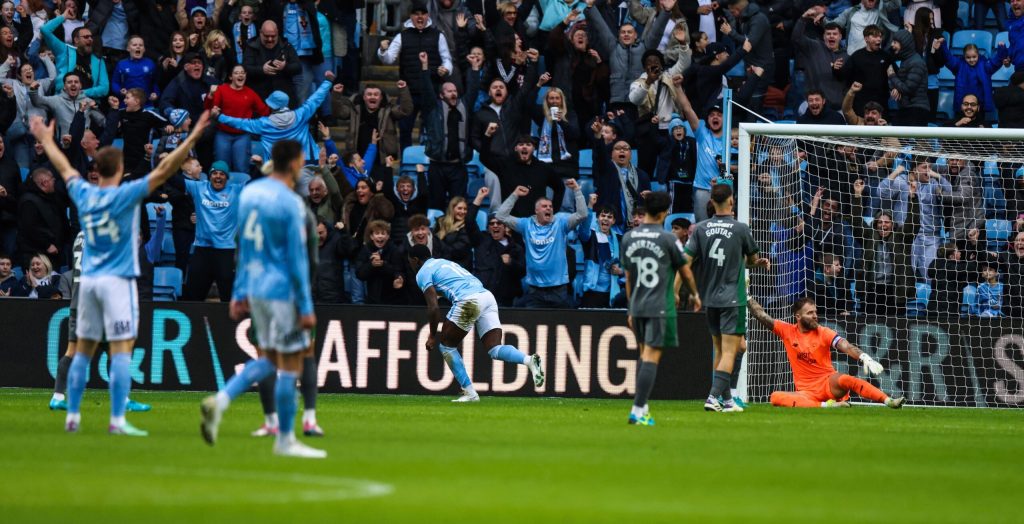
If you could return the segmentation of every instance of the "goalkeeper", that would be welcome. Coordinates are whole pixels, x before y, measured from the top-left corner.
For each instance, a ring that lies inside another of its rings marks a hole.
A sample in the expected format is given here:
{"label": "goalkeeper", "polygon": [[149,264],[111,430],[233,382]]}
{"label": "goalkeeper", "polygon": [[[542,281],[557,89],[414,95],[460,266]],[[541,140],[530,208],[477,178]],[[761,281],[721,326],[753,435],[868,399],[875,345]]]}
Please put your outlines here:
{"label": "goalkeeper", "polygon": [[806,297],[797,300],[791,308],[797,322],[793,324],[773,319],[755,299],[748,299],[748,307],[752,317],[771,330],[782,340],[791,366],[797,391],[776,391],[771,394],[771,405],[779,407],[799,407],[816,408],[849,407],[849,396],[851,391],[866,399],[882,403],[891,408],[898,409],[905,403],[905,397],[892,398],[868,382],[850,375],[838,373],[832,366],[831,349],[835,348],[860,361],[867,372],[872,376],[879,376],[884,370],[881,364],[830,329],[818,324],[817,309],[813,299]]}

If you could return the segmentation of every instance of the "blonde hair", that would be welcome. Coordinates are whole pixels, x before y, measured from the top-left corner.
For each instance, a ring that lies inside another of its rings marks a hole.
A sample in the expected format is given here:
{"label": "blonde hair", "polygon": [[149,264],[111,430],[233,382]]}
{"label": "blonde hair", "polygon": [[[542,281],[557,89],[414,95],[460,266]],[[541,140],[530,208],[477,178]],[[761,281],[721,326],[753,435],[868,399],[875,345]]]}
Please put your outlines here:
{"label": "blonde hair", "polygon": [[44,267],[45,271],[44,278],[48,277],[53,274],[53,269],[52,262],[46,254],[41,253],[37,253],[32,257],[33,259],[38,258],[41,262]]}
{"label": "blonde hair", "polygon": [[558,94],[561,97],[562,103],[556,107],[559,107],[563,115],[567,114],[566,98],[563,91],[559,88],[555,87],[551,87],[544,95],[543,110],[543,114],[545,119],[552,122],[550,110],[551,108],[548,101],[548,94],[553,92]]}
{"label": "blonde hair", "polygon": [[225,44],[222,50],[222,54],[230,51],[230,43],[225,34],[222,31],[214,29],[208,33],[204,42],[203,48],[207,56],[212,56],[212,43],[216,38],[220,38],[224,40]]}
{"label": "blonde hair", "polygon": [[457,222],[454,217],[454,211],[458,204],[466,204],[466,198],[459,196],[455,196],[450,201],[445,215],[439,218],[437,222],[437,232],[438,238],[443,240],[447,234],[456,232],[464,227],[465,223],[465,219]]}

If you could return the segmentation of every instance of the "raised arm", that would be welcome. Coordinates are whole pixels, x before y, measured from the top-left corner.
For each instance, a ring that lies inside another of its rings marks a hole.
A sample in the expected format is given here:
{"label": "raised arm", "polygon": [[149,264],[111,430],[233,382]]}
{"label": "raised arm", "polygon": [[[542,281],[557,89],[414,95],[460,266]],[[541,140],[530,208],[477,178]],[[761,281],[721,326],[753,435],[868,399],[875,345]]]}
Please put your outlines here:
{"label": "raised arm", "polygon": [[149,191],[151,192],[155,190],[164,183],[179,170],[181,165],[188,157],[189,153],[202,135],[209,123],[210,117],[209,111],[204,111],[198,121],[185,141],[172,151],[165,157],[149,175]]}
{"label": "raised arm", "polygon": [[529,189],[524,186],[517,186],[501,205],[496,212],[496,218],[507,225],[511,230],[518,230],[518,218],[511,216],[511,212],[515,204],[521,196],[525,196],[529,194]]}
{"label": "raised arm", "polygon": [[56,143],[54,139],[55,127],[55,118],[48,125],[44,123],[42,118],[38,116],[34,116],[31,120],[30,127],[32,134],[42,145],[47,156],[51,163],[60,175],[66,184],[76,177],[80,176],[79,172],[73,168],[67,158]]}
{"label": "raised arm", "polygon": [[589,211],[586,200],[576,180],[574,179],[569,179],[565,182],[565,186],[573,192],[575,204],[575,210],[568,220],[568,226],[570,229],[575,227],[589,217]]}
{"label": "raised arm", "polygon": [[654,18],[653,22],[646,25],[642,37],[643,42],[647,49],[656,49],[661,39],[670,18],[669,14],[676,4],[676,0],[660,0],[660,4],[663,10]]}
{"label": "raised arm", "polygon": [[747,305],[748,311],[751,316],[769,330],[773,330],[775,321],[754,298],[748,298]]}
{"label": "raised arm", "polygon": [[611,32],[601,14],[597,9],[593,7],[593,2],[588,0],[588,6],[585,11],[586,18],[592,26],[593,30],[597,37],[596,42],[598,50],[602,55],[607,56],[612,52],[617,42],[615,37]]}

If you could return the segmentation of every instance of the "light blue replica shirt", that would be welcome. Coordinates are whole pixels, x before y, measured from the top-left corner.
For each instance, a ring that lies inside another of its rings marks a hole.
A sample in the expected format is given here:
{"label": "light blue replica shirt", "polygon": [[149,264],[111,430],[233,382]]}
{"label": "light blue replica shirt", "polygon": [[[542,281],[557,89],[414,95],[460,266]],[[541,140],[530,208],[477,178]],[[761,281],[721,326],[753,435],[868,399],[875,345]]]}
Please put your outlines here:
{"label": "light blue replica shirt", "polygon": [[711,191],[711,181],[720,176],[717,157],[724,157],[724,145],[721,137],[715,137],[706,124],[702,123],[694,134],[697,144],[697,165],[693,188]]}
{"label": "light blue replica shirt", "polygon": [[102,276],[114,276],[126,278],[136,278],[140,275],[138,255],[141,203],[149,193],[149,175],[141,179],[121,184],[116,187],[101,187],[88,183],[83,177],[75,177],[68,185],[69,195],[77,207],[80,224],[85,236],[82,263],[82,275],[87,277]]}
{"label": "light blue replica shirt", "polygon": [[519,218],[516,230],[522,232],[527,254],[527,273],[524,280],[528,285],[538,287],[549,287],[568,284],[569,280],[568,273],[568,261],[566,255],[566,247],[568,243],[568,234],[575,226],[570,224],[569,219],[570,215],[559,213],[553,217],[552,222],[544,226],[539,225],[533,217]]}
{"label": "light blue replica shirt", "polygon": [[305,10],[297,3],[290,2],[285,4],[283,16],[285,29],[284,34],[285,38],[292,46],[296,51],[299,56],[304,56],[311,55],[315,49],[315,41],[312,32],[311,23]]}
{"label": "light blue replica shirt", "polygon": [[459,302],[473,295],[486,291],[486,289],[478,279],[455,262],[437,258],[431,258],[425,262],[416,275],[416,282],[421,291],[433,286],[437,292],[453,303]]}
{"label": "light blue replica shirt", "polygon": [[245,186],[240,195],[237,219],[242,228],[238,244],[238,264],[232,300],[256,299],[295,302],[301,316],[313,313],[313,304],[311,294],[310,271],[307,247],[306,209],[302,199],[282,182],[273,178],[264,178]]}
{"label": "light blue replica shirt", "polygon": [[198,247],[207,247],[219,249],[235,249],[237,229],[239,217],[237,210],[240,194],[244,185],[239,183],[228,183],[221,191],[215,191],[208,180],[193,180],[186,178],[185,183],[187,191],[193,200],[196,213],[196,231],[194,245]]}

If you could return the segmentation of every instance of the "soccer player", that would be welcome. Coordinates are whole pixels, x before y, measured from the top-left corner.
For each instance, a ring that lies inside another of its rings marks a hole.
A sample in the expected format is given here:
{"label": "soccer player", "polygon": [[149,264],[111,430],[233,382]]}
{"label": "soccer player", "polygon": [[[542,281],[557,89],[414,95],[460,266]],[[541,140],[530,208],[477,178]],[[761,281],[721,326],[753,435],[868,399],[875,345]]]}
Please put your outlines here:
{"label": "soccer player", "polygon": [[[465,368],[457,347],[474,326],[483,346],[489,348],[488,353],[492,359],[527,366],[532,374],[535,386],[540,387],[544,382],[544,373],[540,355],[528,356],[513,346],[502,344],[503,336],[495,298],[477,278],[456,263],[444,259],[433,258],[427,246],[417,244],[410,248],[408,254],[410,266],[415,273],[417,286],[422,290],[427,304],[430,333],[426,345],[428,350],[439,349],[462,389],[462,395],[452,402],[478,402],[479,397]],[[437,327],[442,319],[438,301],[439,292],[453,304],[438,334]]]}
{"label": "soccer player", "polygon": [[201,433],[208,444],[214,445],[222,416],[232,400],[276,370],[278,374],[275,390],[279,427],[273,450],[278,455],[307,458],[326,458],[325,451],[306,446],[297,440],[294,433],[296,410],[296,382],[303,365],[302,353],[310,344],[309,332],[315,325],[307,248],[306,209],[303,200],[293,191],[306,158],[301,143],[290,140],[278,140],[271,150],[272,169],[269,176],[247,185],[240,196],[239,209],[240,236],[236,279],[230,309],[231,319],[240,320],[247,312],[251,315],[258,347],[262,350],[261,357],[250,361],[217,394],[205,398],[201,404]]}
{"label": "soccer player", "polygon": [[[68,373],[76,351],[77,339],[76,331],[78,298],[82,264],[81,263],[85,240],[85,231],[80,231],[75,237],[72,250],[73,260],[70,305],[67,350],[65,354],[59,359],[55,381],[54,392],[49,402],[49,410],[67,410],[66,390]],[[142,412],[151,410],[151,405],[142,403],[129,399],[127,403],[126,410],[130,412]]]}
{"label": "soccer player", "polygon": [[831,349],[836,349],[860,361],[868,373],[873,376],[879,376],[884,370],[882,365],[831,329],[818,324],[816,304],[812,298],[804,297],[794,303],[791,309],[797,323],[793,324],[773,319],[756,300],[750,299],[748,303],[752,317],[772,331],[781,339],[791,366],[797,391],[776,391],[771,394],[770,401],[773,406],[818,408],[849,407],[848,399],[851,391],[864,398],[878,402],[894,409],[900,409],[905,401],[904,397],[892,398],[868,382],[850,375],[838,373],[832,366]]}
{"label": "soccer player", "polygon": [[696,272],[714,345],[714,372],[712,386],[704,407],[707,411],[742,412],[743,408],[733,400],[729,386],[738,349],[746,332],[746,309],[747,299],[744,266],[770,268],[769,259],[759,256],[759,250],[747,224],[739,222],[732,216],[734,200],[731,185],[716,183],[710,194],[716,215],[699,223],[685,245],[684,255],[688,264],[697,263]]}
{"label": "soccer player", "polygon": [[39,116],[31,119],[32,132],[67,185],[70,197],[76,205],[85,238],[82,259],[82,273],[79,284],[76,334],[78,339],[75,354],[68,372],[68,402],[65,428],[66,432],[78,432],[81,420],[80,409],[92,357],[104,334],[109,343],[111,416],[108,430],[110,434],[137,436],[149,435],[126,421],[125,414],[131,383],[131,358],[138,327],[138,296],[136,280],[140,273],[138,258],[140,211],[142,200],[176,173],[188,152],[202,134],[208,122],[208,115],[204,114],[182,147],[172,152],[148,175],[138,180],[121,184],[124,172],[122,151],[106,146],[97,152],[95,160],[100,177],[96,185],[88,183],[71,165],[54,140],[54,121],[47,126]]}
{"label": "soccer player", "polygon": [[678,346],[676,306],[676,280],[680,277],[690,290],[690,300],[696,310],[700,309],[701,301],[693,275],[676,243],[675,235],[664,230],[663,224],[671,205],[671,198],[666,192],[648,193],[644,201],[645,212],[641,225],[624,234],[620,250],[621,263],[626,275],[626,295],[628,303],[628,324],[634,330],[640,350],[634,402],[628,420],[629,424],[652,426],[656,423],[649,413],[648,399],[653,388],[662,350]]}

